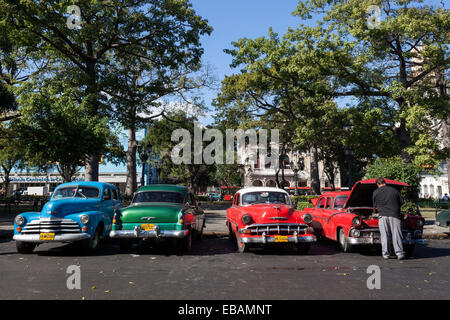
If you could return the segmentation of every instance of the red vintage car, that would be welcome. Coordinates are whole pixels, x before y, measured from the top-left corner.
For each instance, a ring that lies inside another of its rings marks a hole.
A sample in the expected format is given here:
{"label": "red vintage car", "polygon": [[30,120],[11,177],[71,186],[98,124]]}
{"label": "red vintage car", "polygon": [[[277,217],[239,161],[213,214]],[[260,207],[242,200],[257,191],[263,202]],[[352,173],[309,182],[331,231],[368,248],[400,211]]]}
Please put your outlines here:
{"label": "red vintage car", "polygon": [[230,235],[230,239],[237,241],[237,247],[239,252],[246,252],[250,247],[272,245],[290,245],[295,246],[299,253],[305,253],[309,250],[310,244],[317,239],[311,226],[312,218],[310,214],[306,214],[294,209],[291,204],[289,194],[284,190],[276,188],[260,187],[252,187],[239,190],[234,197],[232,206],[227,211],[227,218],[226,223],[228,227]]}
{"label": "red vintage car", "polygon": [[[375,179],[371,179],[357,182],[351,191],[345,191],[327,192],[323,194],[318,198],[310,200],[314,206],[313,208],[304,208],[303,213],[309,213],[312,217],[313,221],[312,225],[317,236],[326,238],[337,241],[343,252],[350,252],[354,247],[364,245],[377,245],[381,244],[378,223],[378,214],[373,205],[372,196],[373,192],[377,187]],[[402,228],[404,248],[407,255],[411,255],[416,244],[423,244],[422,232],[425,221],[420,215],[412,214],[403,214]],[[399,189],[409,185],[405,183],[392,180],[386,180],[386,184]]]}

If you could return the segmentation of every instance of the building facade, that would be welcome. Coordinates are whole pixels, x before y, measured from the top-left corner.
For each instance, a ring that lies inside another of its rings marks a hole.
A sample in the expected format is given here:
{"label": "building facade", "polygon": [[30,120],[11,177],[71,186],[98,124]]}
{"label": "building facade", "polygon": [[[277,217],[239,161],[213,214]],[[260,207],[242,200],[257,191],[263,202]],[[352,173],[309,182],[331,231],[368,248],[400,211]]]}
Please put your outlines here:
{"label": "building facade", "polygon": [[437,168],[437,172],[423,172],[421,175],[421,179],[419,197],[424,198],[440,199],[446,194],[450,194],[448,178],[447,172],[448,168],[445,161]]}

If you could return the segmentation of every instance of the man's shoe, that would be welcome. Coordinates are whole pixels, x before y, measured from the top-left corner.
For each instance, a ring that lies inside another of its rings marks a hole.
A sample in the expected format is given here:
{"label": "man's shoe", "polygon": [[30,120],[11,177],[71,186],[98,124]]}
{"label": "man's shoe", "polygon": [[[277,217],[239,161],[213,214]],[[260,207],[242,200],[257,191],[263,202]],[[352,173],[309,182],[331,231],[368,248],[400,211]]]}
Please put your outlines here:
{"label": "man's shoe", "polygon": [[387,260],[391,257],[388,255],[384,255],[381,257],[385,260]]}
{"label": "man's shoe", "polygon": [[405,256],[403,255],[401,255],[396,258],[399,260],[404,260],[405,258]]}

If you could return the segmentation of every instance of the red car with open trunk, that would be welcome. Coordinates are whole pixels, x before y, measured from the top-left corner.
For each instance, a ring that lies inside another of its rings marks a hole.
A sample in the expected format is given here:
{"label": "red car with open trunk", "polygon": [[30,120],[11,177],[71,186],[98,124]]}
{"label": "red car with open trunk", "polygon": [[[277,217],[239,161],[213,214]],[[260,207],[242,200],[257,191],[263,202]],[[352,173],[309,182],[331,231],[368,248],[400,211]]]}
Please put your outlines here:
{"label": "red car with open trunk", "polygon": [[[372,197],[373,191],[378,188],[374,179],[357,182],[351,191],[346,191],[326,192],[319,197],[311,200],[314,206],[313,208],[305,208],[302,213],[309,213],[312,217],[313,221],[312,225],[316,235],[322,237],[337,241],[344,252],[349,252],[354,246],[381,245],[379,228],[378,227],[378,214],[373,204]],[[420,215],[403,213],[402,229],[404,248],[407,255],[411,255],[416,244],[423,243],[422,233],[425,221]],[[386,180],[386,184],[399,190],[404,187],[409,186],[405,183],[391,180]]]}
{"label": "red car with open trunk", "polygon": [[310,214],[300,212],[292,207],[289,195],[286,191],[278,188],[260,187],[252,187],[239,190],[234,197],[232,206],[227,211],[227,218],[226,223],[229,229],[230,235],[230,239],[235,239],[237,243],[238,252],[245,252],[251,247],[257,246],[278,245],[287,245],[295,247],[301,253],[305,253],[309,250],[310,244],[316,240],[313,229],[311,226],[312,219]]}

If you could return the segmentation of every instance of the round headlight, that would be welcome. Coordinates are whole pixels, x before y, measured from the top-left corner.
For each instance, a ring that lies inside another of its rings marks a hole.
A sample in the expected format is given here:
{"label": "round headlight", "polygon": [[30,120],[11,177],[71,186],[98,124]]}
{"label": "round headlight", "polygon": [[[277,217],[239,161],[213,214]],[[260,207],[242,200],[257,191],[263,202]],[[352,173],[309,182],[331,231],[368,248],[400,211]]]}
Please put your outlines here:
{"label": "round headlight", "polygon": [[354,217],[352,220],[352,224],[353,226],[357,226],[361,225],[362,222],[360,217]]}
{"label": "round headlight", "polygon": [[83,214],[85,215],[81,215],[80,218],[80,222],[86,225],[89,221],[90,219],[89,215]]}
{"label": "round headlight", "polygon": [[304,222],[308,224],[312,222],[312,216],[309,214],[307,213],[303,215],[303,218]]}
{"label": "round headlight", "polygon": [[23,216],[19,215],[17,216],[16,216],[15,220],[15,224],[19,226],[21,226],[25,224],[25,218]]}
{"label": "round headlight", "polygon": [[244,215],[242,218],[242,222],[247,225],[251,223],[252,221],[252,217],[249,215]]}
{"label": "round headlight", "polygon": [[352,229],[350,233],[351,237],[353,237],[358,238],[360,235],[360,231],[357,229]]}

